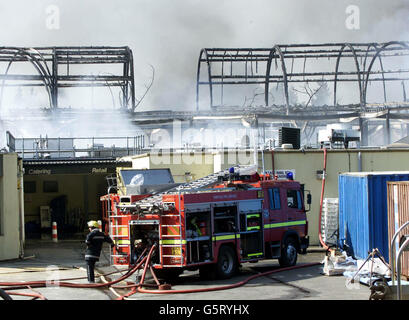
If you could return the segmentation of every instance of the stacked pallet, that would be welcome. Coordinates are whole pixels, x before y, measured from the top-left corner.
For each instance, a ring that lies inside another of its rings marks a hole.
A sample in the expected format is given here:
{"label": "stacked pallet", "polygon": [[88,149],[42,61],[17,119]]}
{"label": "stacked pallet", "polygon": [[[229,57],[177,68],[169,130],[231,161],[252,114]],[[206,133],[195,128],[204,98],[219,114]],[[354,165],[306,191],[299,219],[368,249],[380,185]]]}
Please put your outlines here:
{"label": "stacked pallet", "polygon": [[324,198],[322,210],[321,227],[322,236],[324,241],[327,245],[336,245],[337,241],[339,221],[338,208],[338,198]]}

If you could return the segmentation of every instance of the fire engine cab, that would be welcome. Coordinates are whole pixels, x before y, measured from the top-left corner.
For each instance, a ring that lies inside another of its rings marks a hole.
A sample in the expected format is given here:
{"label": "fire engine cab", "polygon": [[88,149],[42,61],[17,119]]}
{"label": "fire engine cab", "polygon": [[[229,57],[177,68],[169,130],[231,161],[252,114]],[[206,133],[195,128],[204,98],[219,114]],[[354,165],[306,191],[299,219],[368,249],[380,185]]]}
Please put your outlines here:
{"label": "fire engine cab", "polygon": [[251,167],[236,166],[189,183],[180,185],[154,195],[134,195],[120,196],[112,193],[102,197],[105,225],[121,251],[112,253],[113,264],[134,264],[145,248],[157,243],[157,248],[152,257],[152,261],[156,276],[167,279],[178,276],[185,270],[199,270],[201,276],[206,277],[228,278],[234,275],[241,263],[258,261],[264,259],[278,259],[281,266],[291,266],[297,263],[297,253],[305,254],[309,244],[308,231],[308,224],[304,202],[304,193],[307,192],[307,204],[311,204],[311,196],[308,191],[304,191],[302,185],[290,176],[283,180],[278,179],[267,174],[260,175]]}

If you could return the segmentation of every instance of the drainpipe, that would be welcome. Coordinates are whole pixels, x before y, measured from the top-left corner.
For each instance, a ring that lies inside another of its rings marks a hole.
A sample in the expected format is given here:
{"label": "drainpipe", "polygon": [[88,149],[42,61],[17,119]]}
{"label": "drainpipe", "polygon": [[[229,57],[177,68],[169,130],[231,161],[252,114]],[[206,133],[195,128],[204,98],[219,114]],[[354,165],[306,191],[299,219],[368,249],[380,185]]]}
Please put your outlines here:
{"label": "drainpipe", "polygon": [[272,175],[273,179],[275,175],[275,169],[274,156],[274,152],[275,151],[271,150],[272,166]]}
{"label": "drainpipe", "polygon": [[318,221],[319,227],[318,225],[319,235],[319,240],[324,249],[329,250],[329,248],[325,243],[323,240],[322,235],[321,225],[322,215],[323,201],[324,197],[325,183],[327,160],[327,150],[324,146],[323,150],[324,154],[324,166],[323,171],[322,184],[320,202],[319,217]]}
{"label": "drainpipe", "polygon": [[361,172],[362,172],[362,156],[361,152],[358,152],[358,171]]}
{"label": "drainpipe", "polygon": [[24,169],[22,166],[22,161],[20,158],[17,163],[18,167],[18,172],[17,176],[18,182],[19,207],[19,239],[20,245],[19,254],[20,258],[24,258],[25,233],[24,222],[24,182],[23,177],[24,173]]}

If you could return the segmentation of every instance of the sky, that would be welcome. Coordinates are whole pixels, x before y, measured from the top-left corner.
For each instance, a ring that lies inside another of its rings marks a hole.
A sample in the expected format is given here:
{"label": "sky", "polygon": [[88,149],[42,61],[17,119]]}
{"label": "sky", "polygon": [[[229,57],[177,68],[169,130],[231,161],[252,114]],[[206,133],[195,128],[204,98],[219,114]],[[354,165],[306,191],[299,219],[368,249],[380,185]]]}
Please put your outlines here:
{"label": "sky", "polygon": [[[124,0],[118,1],[84,0],[16,0],[0,2],[0,46],[63,46],[86,45],[129,46],[133,51],[135,64],[136,98],[142,95],[152,75],[150,65],[155,69],[154,84],[140,106],[140,110],[155,109],[179,109],[194,108],[197,61],[202,47],[270,47],[277,44],[342,42],[384,42],[392,40],[409,40],[409,1],[397,0],[392,1],[376,0],[289,0],[285,1],[267,0],[154,0]],[[359,8],[359,29],[348,29],[346,24],[349,14],[345,11],[350,4]],[[49,28],[54,7],[58,9],[58,28]]]}
{"label": "sky", "polygon": [[[195,110],[196,74],[199,55],[202,48],[221,47],[260,47],[269,48],[278,44],[353,42],[387,42],[393,40],[409,40],[409,0],[386,1],[382,0],[252,0],[123,0],[119,1],[91,0],[16,0],[0,2],[0,46],[33,47],[48,46],[128,46],[133,50],[136,98],[140,99],[152,77],[151,65],[155,71],[153,85],[136,111],[153,110]],[[115,121],[104,116],[81,116],[68,120],[53,118],[31,122],[14,112],[16,106],[26,108],[31,104],[36,108],[48,106],[48,99],[43,88],[17,93],[6,87],[3,102],[4,106],[0,111],[0,148],[5,145],[5,131],[9,130],[17,137],[36,137],[41,136],[57,137],[102,136],[113,133],[106,129],[113,128],[117,135],[133,135],[136,129],[129,119],[118,116]],[[112,100],[107,89],[102,95],[97,89],[92,93],[76,88],[72,95],[61,90],[60,100],[70,99],[73,105],[87,104],[92,106],[105,104],[112,109]],[[6,109],[19,119],[11,120],[1,116]],[[352,29],[350,6],[358,11],[358,19],[353,20]],[[6,64],[0,64],[0,68],[6,68]]]}

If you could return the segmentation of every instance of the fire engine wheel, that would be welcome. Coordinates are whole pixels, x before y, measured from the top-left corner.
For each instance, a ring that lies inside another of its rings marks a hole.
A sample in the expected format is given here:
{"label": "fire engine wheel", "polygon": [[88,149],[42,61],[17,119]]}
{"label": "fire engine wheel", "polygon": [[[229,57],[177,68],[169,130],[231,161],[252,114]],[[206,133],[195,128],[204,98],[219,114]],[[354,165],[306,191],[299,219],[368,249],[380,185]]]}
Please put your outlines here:
{"label": "fire engine wheel", "polygon": [[219,251],[218,260],[218,261],[215,267],[216,267],[216,274],[218,278],[223,279],[227,279],[231,277],[236,273],[238,265],[236,255],[234,251],[231,247],[227,246],[222,246]]}
{"label": "fire engine wheel", "polygon": [[281,256],[279,259],[279,263],[281,267],[286,267],[293,266],[296,264],[297,260],[297,252],[296,241],[292,238],[287,238],[285,241],[284,245],[281,252]]}

